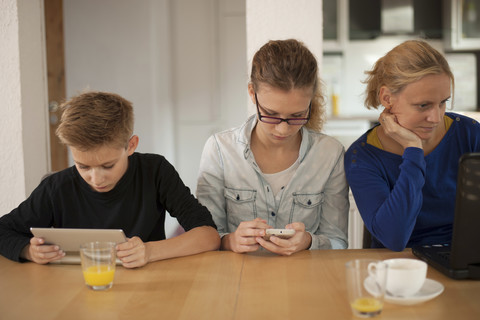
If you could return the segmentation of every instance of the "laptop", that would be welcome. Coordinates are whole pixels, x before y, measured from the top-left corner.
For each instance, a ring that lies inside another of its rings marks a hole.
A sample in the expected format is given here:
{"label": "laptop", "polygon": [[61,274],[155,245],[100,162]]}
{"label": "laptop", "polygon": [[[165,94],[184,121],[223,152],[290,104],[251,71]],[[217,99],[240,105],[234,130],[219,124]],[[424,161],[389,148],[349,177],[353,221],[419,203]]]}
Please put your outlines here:
{"label": "laptop", "polygon": [[[110,242],[121,243],[127,241],[124,233],[122,229],[92,229],[70,228],[37,228],[33,227],[29,229],[35,237],[40,237],[44,239],[46,244],[54,244],[59,246],[66,254],[63,258],[49,263],[58,264],[80,264],[81,261],[79,249],[81,245],[87,242],[93,242],[97,241],[104,242]],[[116,263],[120,266],[121,260],[117,259]]]}
{"label": "laptop", "polygon": [[446,275],[454,279],[480,279],[480,153],[467,153],[460,158],[457,183],[455,213],[452,240],[451,245],[440,244],[434,245],[426,245],[412,248],[412,252],[418,257],[426,262]]}

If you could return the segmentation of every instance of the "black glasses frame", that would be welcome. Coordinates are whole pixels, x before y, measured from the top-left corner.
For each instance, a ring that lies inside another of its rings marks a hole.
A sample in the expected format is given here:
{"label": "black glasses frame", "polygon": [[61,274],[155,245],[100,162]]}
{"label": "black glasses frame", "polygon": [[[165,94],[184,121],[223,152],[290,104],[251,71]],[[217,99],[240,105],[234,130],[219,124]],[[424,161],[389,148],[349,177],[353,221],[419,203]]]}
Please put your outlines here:
{"label": "black glasses frame", "polygon": [[303,125],[307,123],[309,121],[311,113],[311,101],[308,108],[308,117],[306,118],[281,118],[277,117],[265,116],[261,115],[260,112],[259,107],[260,105],[257,98],[257,94],[255,92],[255,100],[256,102],[257,112],[259,120],[265,123],[270,124],[280,124],[281,122],[285,122],[289,125]]}

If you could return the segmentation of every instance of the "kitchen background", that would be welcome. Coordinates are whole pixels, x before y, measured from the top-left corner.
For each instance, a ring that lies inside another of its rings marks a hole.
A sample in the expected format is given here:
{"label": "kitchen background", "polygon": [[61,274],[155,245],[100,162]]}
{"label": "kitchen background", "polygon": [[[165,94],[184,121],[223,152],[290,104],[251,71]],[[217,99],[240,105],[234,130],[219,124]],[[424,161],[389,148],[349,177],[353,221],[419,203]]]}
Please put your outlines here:
{"label": "kitchen background", "polygon": [[[48,147],[43,143],[44,123],[39,106],[44,102],[44,53],[41,41],[45,21],[46,35],[50,121],[53,125],[58,119],[55,111],[57,102],[52,99],[50,81],[65,83],[65,96],[69,97],[86,89],[103,90],[119,93],[134,103],[136,116],[136,132],[140,137],[139,152],[162,153],[176,167],[186,184],[195,192],[199,161],[205,140],[215,132],[241,124],[255,109],[247,97],[248,68],[252,54],[268,39],[296,37],[305,42],[321,62],[321,75],[325,83],[329,106],[325,132],[338,138],[346,147],[375,122],[378,112],[364,109],[362,99],[364,71],[371,68],[374,61],[403,40],[422,37],[446,54],[457,80],[454,110],[468,113],[478,109],[478,53],[480,49],[480,0],[317,0],[101,0],[34,0],[30,1],[8,0],[0,3],[0,17],[10,22],[0,25],[6,50],[2,51],[2,97],[8,99],[0,131],[14,135],[2,142],[3,149],[10,151],[2,156],[1,214],[8,212],[24,195],[28,195],[47,170],[48,160],[42,158]],[[361,247],[362,224],[352,200],[350,233],[351,247]],[[54,48],[63,50],[51,62],[49,45],[54,36],[61,40],[61,46],[54,42]],[[179,228],[174,218],[167,221],[167,233],[172,236]],[[51,73],[51,64],[58,64],[65,77]],[[42,20],[41,14],[44,5],[51,15]],[[47,9],[54,3],[60,4],[58,11]],[[16,68],[19,64],[22,72],[19,78]],[[24,125],[19,128],[12,126],[19,122]],[[51,141],[52,163],[55,157]],[[16,21],[21,27],[15,29]]]}
{"label": "kitchen background", "polygon": [[[67,97],[87,87],[118,92],[136,104],[136,133],[141,137],[138,151],[161,153],[174,164],[186,184],[195,192],[199,161],[204,142],[212,133],[241,124],[254,109],[248,99],[246,91],[249,59],[246,41],[247,32],[256,32],[248,28],[247,10],[252,10],[255,5],[244,0],[180,0],[172,1],[64,0],[65,55]],[[445,52],[456,77],[455,110],[472,111],[477,109],[478,82],[477,57],[480,46],[480,1],[398,0],[323,0],[323,7],[323,35],[323,56],[318,57],[322,62],[321,76],[325,83],[328,100],[328,120],[324,131],[338,138],[346,147],[374,123],[379,112],[365,109],[362,100],[364,71],[371,68],[373,62],[403,40],[420,37],[426,39],[439,50]],[[361,246],[362,226],[352,198],[351,223],[351,247]],[[169,219],[167,233],[174,234],[178,227],[174,219]],[[322,37],[322,31],[319,27],[318,37]]]}
{"label": "kitchen background", "polygon": [[[400,42],[414,38],[423,38],[440,51],[444,52],[455,76],[456,83],[454,107],[454,111],[477,111],[478,91],[478,75],[477,58],[480,47],[480,1],[470,0],[459,1],[419,0],[323,0],[324,33],[324,49],[322,77],[326,83],[329,100],[329,109],[330,120],[327,124],[326,131],[337,136],[347,145],[372,122],[376,121],[378,111],[366,109],[363,105],[363,92],[365,87],[362,82],[365,78],[364,71],[370,69],[376,60]],[[338,101],[334,105],[331,101]]]}

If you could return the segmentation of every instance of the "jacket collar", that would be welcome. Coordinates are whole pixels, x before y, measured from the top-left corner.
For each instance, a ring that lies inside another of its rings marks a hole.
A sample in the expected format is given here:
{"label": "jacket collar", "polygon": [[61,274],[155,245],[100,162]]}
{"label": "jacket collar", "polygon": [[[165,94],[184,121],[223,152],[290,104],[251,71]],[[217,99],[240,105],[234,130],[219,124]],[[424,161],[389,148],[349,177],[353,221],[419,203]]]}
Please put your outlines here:
{"label": "jacket collar", "polygon": [[[253,130],[258,122],[258,118],[256,114],[252,114],[247,120],[240,128],[237,134],[236,142],[245,147],[243,153],[245,159],[247,159],[251,152],[250,144],[251,140],[251,135]],[[309,130],[304,126],[300,130],[302,138],[299,154],[299,160],[301,164],[309,148],[310,143],[310,139],[311,139]]]}

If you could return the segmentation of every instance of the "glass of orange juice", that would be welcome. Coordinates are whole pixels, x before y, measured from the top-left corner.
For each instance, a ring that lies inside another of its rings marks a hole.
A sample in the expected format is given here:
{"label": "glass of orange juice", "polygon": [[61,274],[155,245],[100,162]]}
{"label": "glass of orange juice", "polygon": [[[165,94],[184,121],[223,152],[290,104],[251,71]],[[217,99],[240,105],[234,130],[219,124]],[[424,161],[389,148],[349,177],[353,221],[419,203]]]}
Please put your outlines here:
{"label": "glass of orange juice", "polygon": [[382,312],[386,285],[387,268],[387,264],[380,260],[360,259],[356,259],[346,263],[346,281],[349,301],[352,311],[355,316],[364,318],[377,316]]}
{"label": "glass of orange juice", "polygon": [[85,282],[88,288],[95,290],[105,290],[112,287],[114,278],[116,262],[115,242],[90,242],[81,245],[80,249],[82,270],[83,272]]}

